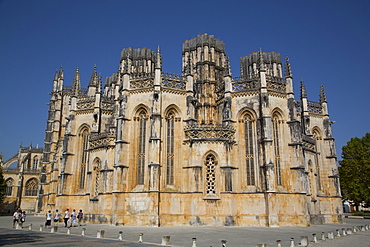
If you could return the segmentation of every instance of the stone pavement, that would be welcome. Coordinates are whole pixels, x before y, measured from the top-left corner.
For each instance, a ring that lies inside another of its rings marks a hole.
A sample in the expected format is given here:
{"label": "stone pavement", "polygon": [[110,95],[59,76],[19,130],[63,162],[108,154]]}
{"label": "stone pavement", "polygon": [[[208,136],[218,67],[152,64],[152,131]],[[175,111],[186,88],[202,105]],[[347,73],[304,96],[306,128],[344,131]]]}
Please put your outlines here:
{"label": "stone pavement", "polygon": [[[301,236],[308,236],[309,246],[326,247],[370,247],[370,230],[362,231],[358,231],[350,235],[342,236],[342,229],[353,228],[355,226],[364,226],[370,224],[370,219],[346,219],[344,224],[335,224],[315,225],[308,227],[279,227],[275,228],[259,227],[235,227],[231,226],[219,227],[198,227],[194,226],[178,227],[147,227],[125,226],[114,226],[103,224],[87,224],[82,226],[69,228],[71,234],[67,234],[68,228],[65,228],[63,223],[59,223],[57,233],[51,233],[51,229],[42,228],[42,233],[39,226],[44,224],[44,217],[28,215],[25,223],[23,229],[16,229],[12,228],[12,216],[0,216],[0,246],[104,246],[127,246],[131,247],[144,246],[158,246],[162,244],[162,236],[170,236],[170,246],[177,246],[192,247],[193,243],[192,238],[196,238],[196,247],[222,246],[222,240],[226,240],[226,246],[231,247],[254,247],[260,244],[267,244],[264,246],[277,246],[277,240],[281,240],[281,247],[291,247],[291,238],[294,238],[294,242],[295,246],[300,246]],[[101,233],[101,229],[105,231],[104,238],[97,238],[98,232]],[[313,234],[316,234],[318,242],[313,244]],[[143,243],[138,243],[139,236],[142,232],[142,237]],[[123,241],[118,240],[119,236],[119,231],[122,231],[122,237]],[[333,233],[334,239],[328,239],[329,233]],[[85,228],[85,236],[81,237],[82,229]],[[322,231],[324,234],[326,241],[321,240]],[[336,229],[339,229],[341,237],[337,236]],[[27,230],[32,223],[32,231]]]}

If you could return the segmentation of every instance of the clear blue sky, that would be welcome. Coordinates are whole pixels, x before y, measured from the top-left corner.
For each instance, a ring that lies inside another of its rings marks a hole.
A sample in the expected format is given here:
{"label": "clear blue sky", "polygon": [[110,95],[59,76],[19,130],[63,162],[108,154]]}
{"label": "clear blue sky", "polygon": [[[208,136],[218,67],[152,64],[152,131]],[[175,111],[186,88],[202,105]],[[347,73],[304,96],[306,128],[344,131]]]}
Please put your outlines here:
{"label": "clear blue sky", "polygon": [[335,138],[339,158],[342,146],[353,137],[361,137],[370,130],[369,92],[370,88],[370,0],[344,1],[339,0],[311,1],[254,1],[212,0],[208,1],[196,0],[176,1],[152,0],[130,1],[106,0],[102,1],[56,0],[0,0],[0,151],[6,160],[16,153],[21,142],[25,147],[30,144],[43,146],[44,134],[46,126],[49,96],[55,71],[62,65],[65,72],[65,85],[70,86],[76,66],[80,67],[82,87],[86,88],[95,63],[103,78],[117,71],[121,49],[130,47],[137,48],[145,47],[155,49],[160,45],[163,57],[163,71],[181,74],[181,52],[182,42],[203,33],[213,34],[217,38],[225,42],[234,77],[239,75],[239,58],[261,49],[268,52],[274,51],[290,57],[294,79],[295,97],[299,99],[299,81],[304,79],[309,99],[317,102],[321,84],[325,85],[331,121],[337,121],[333,126],[333,134]]}

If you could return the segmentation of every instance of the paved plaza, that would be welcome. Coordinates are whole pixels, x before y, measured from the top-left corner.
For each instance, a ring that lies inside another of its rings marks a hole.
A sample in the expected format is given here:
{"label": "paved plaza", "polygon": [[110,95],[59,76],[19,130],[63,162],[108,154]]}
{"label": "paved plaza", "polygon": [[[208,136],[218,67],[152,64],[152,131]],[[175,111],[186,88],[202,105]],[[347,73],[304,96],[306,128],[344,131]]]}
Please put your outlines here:
{"label": "paved plaza", "polygon": [[[193,238],[197,238],[195,243],[197,247],[215,247],[222,246],[222,240],[226,240],[226,246],[231,247],[254,247],[260,244],[266,244],[266,246],[277,246],[277,240],[281,240],[281,247],[291,247],[291,238],[294,238],[294,242],[295,246],[300,246],[301,236],[308,236],[309,242],[309,246],[326,247],[352,247],[356,246],[363,247],[370,247],[370,230],[362,231],[358,231],[350,235],[342,236],[342,228],[348,229],[357,226],[363,226],[370,224],[370,220],[366,219],[346,219],[344,224],[335,224],[315,225],[308,227],[279,227],[275,228],[259,227],[235,227],[231,226],[219,227],[146,227],[124,226],[114,226],[103,224],[88,224],[81,226],[69,228],[70,234],[67,234],[68,228],[65,228],[63,223],[58,223],[58,229],[56,233],[51,233],[51,229],[42,228],[42,233],[39,226],[44,224],[44,217],[28,215],[25,223],[23,229],[16,229],[12,228],[12,216],[0,216],[0,246],[110,246],[157,246],[162,245],[162,236],[170,236],[170,246],[177,246],[192,247],[193,243]],[[97,238],[97,234],[101,232],[101,230],[105,230],[104,239]],[[312,234],[316,234],[318,243],[312,243],[313,238]],[[138,243],[139,238],[139,234],[142,234],[143,243]],[[332,232],[335,239],[328,239],[328,236]],[[120,231],[122,231],[122,240],[118,240]],[[322,232],[324,232],[325,241],[321,240]],[[336,229],[339,229],[341,236],[337,236]],[[85,236],[81,236],[82,232],[85,227]],[[32,224],[32,230],[29,232],[29,224]]]}

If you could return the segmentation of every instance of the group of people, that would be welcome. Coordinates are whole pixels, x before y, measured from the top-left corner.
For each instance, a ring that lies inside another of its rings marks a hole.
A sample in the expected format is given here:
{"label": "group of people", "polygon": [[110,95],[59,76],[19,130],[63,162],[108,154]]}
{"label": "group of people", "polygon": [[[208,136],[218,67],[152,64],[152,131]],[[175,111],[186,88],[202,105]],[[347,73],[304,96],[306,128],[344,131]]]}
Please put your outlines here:
{"label": "group of people", "polygon": [[26,212],[21,210],[19,207],[18,210],[15,211],[13,215],[13,228],[15,228],[16,224],[19,224],[20,227],[23,227],[23,223],[25,222],[26,216]]}
{"label": "group of people", "polygon": [[[65,210],[63,217],[65,227],[68,227],[68,223],[70,227],[75,226],[80,226],[82,225],[80,224],[84,222],[84,215],[81,209],[80,208],[78,214],[74,208],[71,214],[68,209]],[[51,228],[51,224],[52,220],[54,222],[54,226],[57,226],[62,216],[62,215],[57,208],[53,216],[51,210],[49,210],[46,214],[45,228]],[[17,223],[21,227],[23,227],[23,223],[25,222],[26,218],[26,212],[21,210],[20,208],[14,212],[13,217],[13,227],[14,229]]]}
{"label": "group of people", "polygon": [[[84,220],[83,221],[84,216],[82,210],[80,209],[78,214],[74,208],[71,214],[68,209],[65,210],[63,217],[65,228],[66,226],[67,228],[69,223],[70,227],[75,226],[81,226],[81,224]],[[57,209],[54,215],[54,219],[51,212],[50,209],[46,215],[46,218],[45,227],[51,227],[51,223],[53,217],[54,225],[55,227],[58,223],[60,219],[61,215]]]}

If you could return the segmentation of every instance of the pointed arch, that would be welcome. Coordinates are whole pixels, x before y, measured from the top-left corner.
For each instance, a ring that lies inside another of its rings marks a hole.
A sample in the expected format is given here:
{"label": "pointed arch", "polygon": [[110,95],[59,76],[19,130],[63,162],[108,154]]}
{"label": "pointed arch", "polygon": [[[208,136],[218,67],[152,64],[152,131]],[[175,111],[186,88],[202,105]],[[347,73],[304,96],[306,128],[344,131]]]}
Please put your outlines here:
{"label": "pointed arch", "polygon": [[32,170],[37,170],[39,166],[39,158],[37,155],[33,157],[32,168]]}
{"label": "pointed arch", "polygon": [[166,184],[169,185],[173,185],[174,183],[174,150],[175,142],[174,144],[175,138],[175,112],[171,109],[166,115]]}
{"label": "pointed arch", "polygon": [[253,110],[248,108],[244,108],[239,112],[238,117],[238,123],[241,135],[240,139],[241,149],[242,154],[241,159],[243,161],[245,168],[245,182],[247,186],[256,186],[256,170],[258,160],[256,156],[257,152],[257,148],[256,141],[257,143],[256,124],[256,115]]}
{"label": "pointed arch", "polygon": [[216,154],[212,151],[210,151],[205,154],[204,161],[205,168],[206,174],[205,173],[206,183],[206,195],[213,196],[215,196],[217,191],[216,182],[217,182],[216,173],[216,167],[218,164],[218,160]]}
{"label": "pointed arch", "polygon": [[134,118],[136,131],[137,143],[136,155],[137,159],[136,164],[137,164],[136,169],[136,181],[137,185],[142,185],[144,184],[145,172],[146,156],[147,142],[147,134],[148,128],[147,123],[149,118],[147,109],[143,107],[139,107],[141,108],[138,108]]}
{"label": "pointed arch", "polygon": [[87,125],[83,125],[79,127],[78,142],[78,150],[80,150],[79,159],[79,163],[80,163],[78,172],[79,176],[78,180],[79,182],[79,189],[84,189],[85,187],[86,174],[87,168],[86,170],[88,159],[89,140],[90,136],[90,129]]}
{"label": "pointed arch", "polygon": [[25,184],[25,196],[37,196],[38,192],[38,186],[39,184],[37,179],[35,178],[30,178]]}
{"label": "pointed arch", "polygon": [[14,179],[10,178],[9,178],[7,179],[6,180],[6,185],[5,196],[12,196],[12,192],[14,184]]}
{"label": "pointed arch", "polygon": [[280,111],[276,109],[273,111],[272,118],[272,130],[273,144],[275,160],[275,162],[276,184],[280,186],[282,185],[282,180],[281,159],[281,147],[282,127],[282,122],[283,124],[282,118],[281,111]]}

